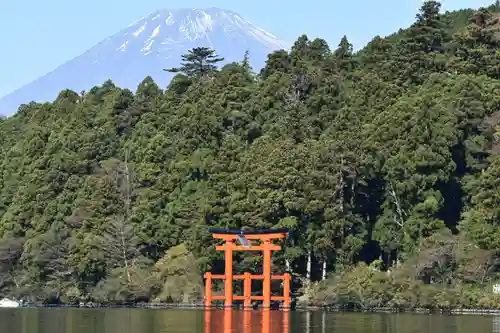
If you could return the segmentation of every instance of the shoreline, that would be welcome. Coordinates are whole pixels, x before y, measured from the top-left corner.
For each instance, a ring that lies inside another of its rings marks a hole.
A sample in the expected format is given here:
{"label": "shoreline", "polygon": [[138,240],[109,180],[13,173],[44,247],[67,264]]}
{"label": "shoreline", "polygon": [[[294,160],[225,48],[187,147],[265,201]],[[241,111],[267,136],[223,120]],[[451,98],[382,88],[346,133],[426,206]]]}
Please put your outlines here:
{"label": "shoreline", "polygon": [[[445,309],[432,309],[422,308],[408,309],[388,308],[352,309],[345,309],[337,307],[305,306],[297,306],[287,311],[305,312],[310,311],[317,311],[335,313],[391,313],[395,314],[399,313],[418,314],[439,314],[462,315],[500,315],[500,309],[465,309],[461,308]],[[203,304],[154,303],[122,304],[96,304],[92,303],[83,305],[73,304],[26,304],[19,307],[13,307],[10,309],[43,308],[63,308],[86,309],[140,309],[169,309],[196,310],[207,309]],[[214,306],[210,309],[224,309],[224,306]],[[272,308],[273,311],[283,311],[283,308]],[[244,308],[234,307],[233,310],[242,310]],[[251,310],[259,310],[258,306],[257,308]]]}

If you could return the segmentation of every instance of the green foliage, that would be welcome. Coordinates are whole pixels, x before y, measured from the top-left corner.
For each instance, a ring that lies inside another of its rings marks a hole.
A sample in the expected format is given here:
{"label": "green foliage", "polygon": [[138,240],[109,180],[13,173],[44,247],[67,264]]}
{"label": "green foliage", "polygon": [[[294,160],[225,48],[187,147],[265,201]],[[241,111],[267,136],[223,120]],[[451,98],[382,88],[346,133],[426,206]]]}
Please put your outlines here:
{"label": "green foliage", "polygon": [[[410,259],[402,266],[391,271],[384,272],[379,269],[380,262],[375,261],[369,266],[363,263],[353,267],[346,271],[327,280],[316,283],[309,287],[302,300],[305,304],[334,307],[342,309],[358,309],[367,310],[379,308],[387,308],[408,310],[420,308],[432,310],[445,310],[455,308],[479,308],[498,309],[499,296],[492,293],[491,285],[479,283],[490,274],[491,260],[492,253],[481,253],[480,250],[467,248],[472,245],[467,239],[460,239],[445,232],[433,235],[432,239],[427,240],[425,249]],[[430,278],[434,283],[428,283]]]}
{"label": "green foliage", "polygon": [[191,78],[201,77],[217,69],[216,64],[224,60],[224,58],[218,57],[215,52],[215,50],[210,49],[206,47],[197,47],[189,51],[189,53],[182,56],[183,63],[180,68],[165,69],[165,71],[176,73],[181,73]]}
{"label": "green foliage", "polygon": [[155,300],[165,302],[179,302],[184,304],[199,300],[201,296],[202,281],[197,263],[195,257],[188,250],[184,244],[173,247],[166,252],[165,256],[158,261],[155,266],[156,272],[155,276],[161,284],[161,291]]}
{"label": "green foliage", "polygon": [[[290,234],[272,265],[277,272],[289,267],[298,280],[294,287],[303,293],[302,303],[358,308],[393,306],[398,308],[471,306],[496,307],[495,298],[482,292],[497,280],[500,246],[500,123],[498,6],[440,14],[438,1],[426,1],[412,26],[386,38],[377,36],[362,50],[355,53],[346,35],[333,49],[323,39],[300,36],[291,49],[270,53],[265,66],[258,75],[250,68],[248,51],[240,61],[216,68],[222,58],[209,48],[199,47],[182,56],[181,67],[168,70],[177,74],[165,91],[147,76],[134,92],[116,87],[111,80],[80,94],[64,89],[53,103],[22,105],[15,116],[0,120],[0,292],[30,299],[70,302],[91,299],[110,302],[148,301],[195,302],[202,297],[202,274],[209,269],[219,274],[223,267],[223,253],[217,253],[208,228],[290,228]],[[259,257],[253,254],[236,255],[236,270],[260,270]],[[312,278],[306,279],[308,256],[312,257]],[[321,281],[323,266],[329,278]]]}

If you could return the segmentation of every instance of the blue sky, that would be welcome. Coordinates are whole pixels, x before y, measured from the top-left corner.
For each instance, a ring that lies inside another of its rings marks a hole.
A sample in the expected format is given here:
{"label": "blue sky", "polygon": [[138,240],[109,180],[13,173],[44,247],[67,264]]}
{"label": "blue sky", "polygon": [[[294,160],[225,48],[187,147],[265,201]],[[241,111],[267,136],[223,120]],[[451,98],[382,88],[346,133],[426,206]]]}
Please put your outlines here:
{"label": "blue sky", "polygon": [[[216,7],[235,11],[256,25],[274,34],[280,38],[292,42],[302,33],[306,33],[311,37],[320,37],[326,39],[331,45],[335,45],[345,33],[356,48],[361,47],[375,35],[387,35],[412,23],[422,0],[311,0],[304,1],[262,0],[243,1],[239,0],[178,0],[174,1],[146,0],[133,1],[129,0],[0,0],[0,97],[41,76],[67,61],[82,53],[103,39],[124,28],[132,22],[158,9],[165,8],[191,7],[195,8]],[[495,0],[442,0],[444,11],[460,8],[476,8],[491,4]]]}

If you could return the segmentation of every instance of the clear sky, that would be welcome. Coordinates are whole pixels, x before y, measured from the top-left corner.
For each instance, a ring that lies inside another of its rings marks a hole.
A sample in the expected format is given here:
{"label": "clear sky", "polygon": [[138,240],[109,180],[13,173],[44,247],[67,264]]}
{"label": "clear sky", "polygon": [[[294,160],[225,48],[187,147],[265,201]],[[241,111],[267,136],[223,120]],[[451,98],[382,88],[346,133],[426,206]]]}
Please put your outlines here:
{"label": "clear sky", "polygon": [[[65,62],[79,55],[105,38],[126,27],[134,21],[158,9],[167,8],[191,7],[196,8],[216,7],[233,10],[256,25],[284,40],[292,42],[304,32],[310,37],[320,37],[326,39],[330,45],[336,45],[344,33],[357,49],[377,35],[386,35],[408,26],[412,23],[422,0],[266,0],[162,0],[86,0],[82,1],[70,0],[0,0],[0,97],[41,76]],[[461,8],[476,8],[492,4],[495,0],[442,0],[443,10],[451,10]]]}

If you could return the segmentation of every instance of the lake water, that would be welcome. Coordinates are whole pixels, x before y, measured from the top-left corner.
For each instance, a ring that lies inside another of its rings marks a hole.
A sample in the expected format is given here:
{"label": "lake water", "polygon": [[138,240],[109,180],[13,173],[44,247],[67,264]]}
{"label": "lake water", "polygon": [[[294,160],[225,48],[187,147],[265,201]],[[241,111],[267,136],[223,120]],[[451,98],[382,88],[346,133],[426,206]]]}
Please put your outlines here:
{"label": "lake water", "polygon": [[231,333],[355,333],[500,333],[500,316],[458,315],[393,314],[324,313],[320,312],[301,312],[257,311],[215,310],[211,311],[197,310],[131,309],[111,309],[24,308],[20,309],[0,309],[0,333]]}

